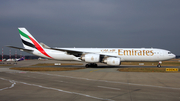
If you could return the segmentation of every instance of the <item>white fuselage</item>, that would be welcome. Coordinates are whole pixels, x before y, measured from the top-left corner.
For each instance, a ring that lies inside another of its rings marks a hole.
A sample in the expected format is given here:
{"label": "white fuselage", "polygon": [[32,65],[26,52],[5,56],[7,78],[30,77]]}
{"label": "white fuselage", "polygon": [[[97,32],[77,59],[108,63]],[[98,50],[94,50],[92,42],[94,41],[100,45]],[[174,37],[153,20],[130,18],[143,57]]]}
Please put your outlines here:
{"label": "white fuselage", "polygon": [[[170,51],[162,49],[146,48],[62,48],[60,49],[65,49],[70,50],[83,52],[85,54],[98,54],[107,56],[116,57],[121,59],[121,61],[162,61],[171,59],[175,57],[175,55],[170,52]],[[50,49],[45,49],[45,51],[53,58],[51,59],[62,60],[68,60],[73,61],[71,60],[78,61],[82,61],[78,58],[80,57],[75,57],[74,55],[70,55],[63,51],[52,50]],[[47,57],[38,51],[34,51],[33,54],[36,55],[47,58]]]}

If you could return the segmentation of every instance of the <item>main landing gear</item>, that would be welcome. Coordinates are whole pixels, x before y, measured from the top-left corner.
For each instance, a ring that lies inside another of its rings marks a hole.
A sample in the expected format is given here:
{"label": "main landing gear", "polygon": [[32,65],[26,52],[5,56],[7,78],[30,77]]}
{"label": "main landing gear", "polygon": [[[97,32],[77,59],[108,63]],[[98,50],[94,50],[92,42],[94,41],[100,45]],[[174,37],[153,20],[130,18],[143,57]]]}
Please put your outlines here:
{"label": "main landing gear", "polygon": [[97,67],[97,64],[95,63],[90,63],[85,65],[86,68],[91,67]]}
{"label": "main landing gear", "polygon": [[161,67],[161,63],[162,63],[160,60],[157,66],[159,69]]}

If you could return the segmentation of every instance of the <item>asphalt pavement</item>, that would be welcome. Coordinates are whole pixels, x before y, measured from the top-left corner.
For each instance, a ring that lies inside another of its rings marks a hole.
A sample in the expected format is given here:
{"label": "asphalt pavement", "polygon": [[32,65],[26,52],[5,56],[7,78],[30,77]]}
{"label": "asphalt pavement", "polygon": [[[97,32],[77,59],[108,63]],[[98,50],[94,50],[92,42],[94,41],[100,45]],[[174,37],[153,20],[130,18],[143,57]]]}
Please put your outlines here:
{"label": "asphalt pavement", "polygon": [[[150,73],[128,72],[121,72],[117,71],[118,67],[109,68],[105,67],[95,68],[89,68],[71,71],[35,72],[11,70],[5,66],[0,66],[0,101],[59,101],[106,101],[104,100],[113,101],[121,101],[119,100],[128,101],[158,101],[180,101],[180,73]],[[28,61],[27,63],[21,63],[27,65]]]}

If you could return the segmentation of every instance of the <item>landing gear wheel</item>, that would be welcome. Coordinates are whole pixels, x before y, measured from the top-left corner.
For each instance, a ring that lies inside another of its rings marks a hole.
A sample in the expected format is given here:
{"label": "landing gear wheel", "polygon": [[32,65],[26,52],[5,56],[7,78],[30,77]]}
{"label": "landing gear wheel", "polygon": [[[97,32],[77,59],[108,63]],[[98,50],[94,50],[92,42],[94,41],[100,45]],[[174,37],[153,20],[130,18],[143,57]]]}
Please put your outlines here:
{"label": "landing gear wheel", "polygon": [[89,64],[86,64],[85,66],[86,68],[90,67]]}
{"label": "landing gear wheel", "polygon": [[159,61],[158,65],[157,66],[159,69],[161,67],[162,61]]}
{"label": "landing gear wheel", "polygon": [[97,64],[93,63],[89,63],[91,64],[86,64],[85,66],[86,68],[91,67],[97,67]]}
{"label": "landing gear wheel", "polygon": [[156,66],[159,68],[162,66],[159,64]]}
{"label": "landing gear wheel", "polygon": [[93,67],[97,67],[97,64],[93,63],[91,63],[90,66]]}

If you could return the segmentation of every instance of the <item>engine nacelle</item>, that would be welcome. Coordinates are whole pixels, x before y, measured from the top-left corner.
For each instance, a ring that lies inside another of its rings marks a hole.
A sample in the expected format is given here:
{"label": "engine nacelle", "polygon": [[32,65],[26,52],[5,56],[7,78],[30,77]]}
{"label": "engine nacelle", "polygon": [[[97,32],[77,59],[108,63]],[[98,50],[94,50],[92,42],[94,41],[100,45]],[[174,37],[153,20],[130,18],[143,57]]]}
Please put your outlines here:
{"label": "engine nacelle", "polygon": [[121,64],[120,58],[109,57],[103,61],[109,65],[117,66]]}
{"label": "engine nacelle", "polygon": [[96,63],[100,61],[100,55],[98,54],[85,54],[81,59],[85,61],[85,62],[92,63]]}

